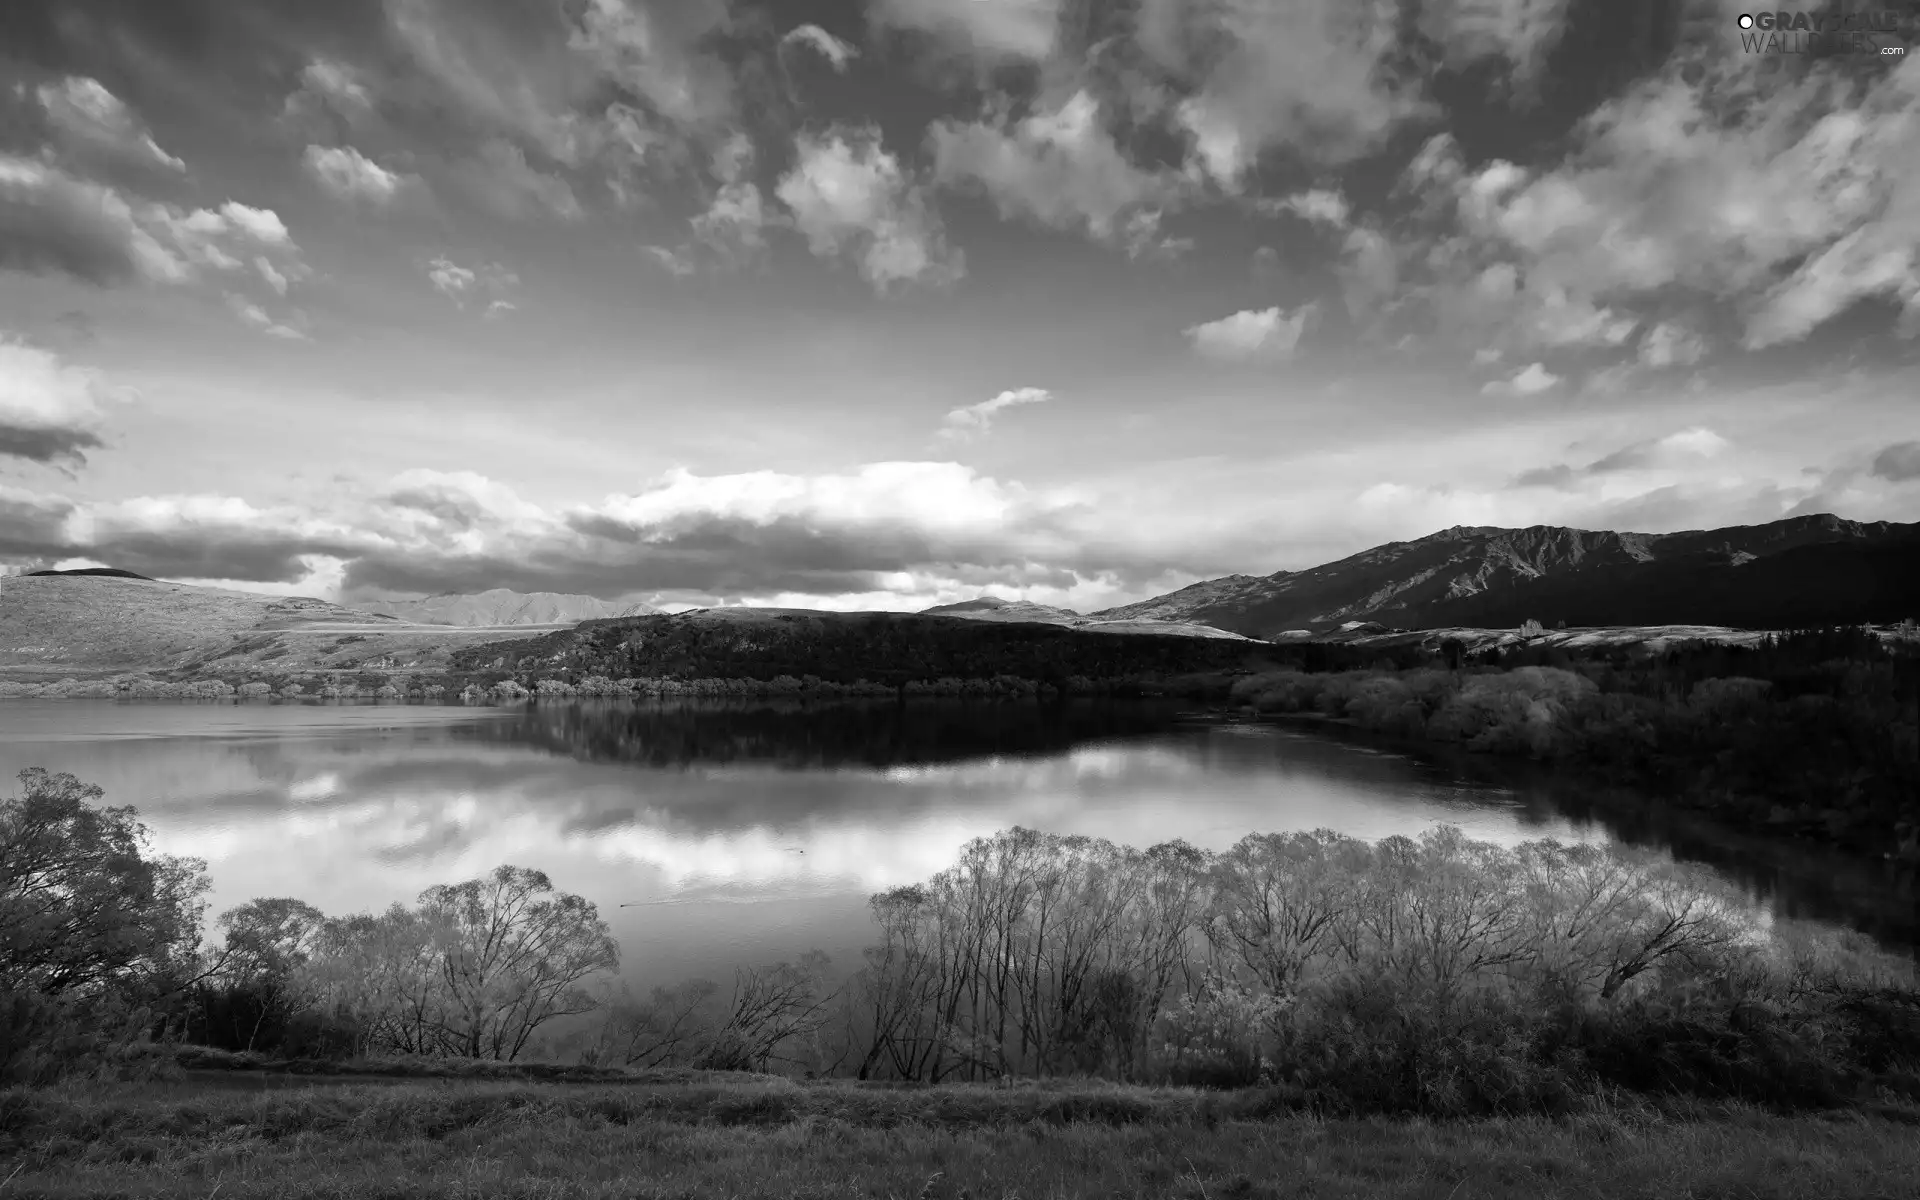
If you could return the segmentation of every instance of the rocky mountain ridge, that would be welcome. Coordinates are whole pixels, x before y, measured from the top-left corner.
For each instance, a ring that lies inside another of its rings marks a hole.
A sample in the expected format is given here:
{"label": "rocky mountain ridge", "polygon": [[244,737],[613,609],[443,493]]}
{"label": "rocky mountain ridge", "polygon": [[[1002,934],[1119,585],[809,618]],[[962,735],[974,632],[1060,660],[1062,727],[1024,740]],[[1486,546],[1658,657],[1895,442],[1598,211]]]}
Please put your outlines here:
{"label": "rocky mountain ridge", "polygon": [[[1523,619],[1572,620],[1589,625],[1688,623],[1773,626],[1797,620],[1898,620],[1918,584],[1902,573],[1898,559],[1908,545],[1920,546],[1920,525],[1853,521],[1819,513],[1760,525],[1656,534],[1535,526],[1519,529],[1456,526],[1413,541],[1388,543],[1312,569],[1202,581],[1166,595],[1092,614],[1097,619],[1144,619],[1198,622],[1260,638],[1294,630],[1324,631],[1363,618],[1400,628],[1517,624]],[[1842,568],[1824,587],[1795,581],[1778,565],[1737,579],[1730,573],[1789,555]],[[1795,603],[1779,606],[1779,621],[1769,621],[1767,589],[1795,594]]]}

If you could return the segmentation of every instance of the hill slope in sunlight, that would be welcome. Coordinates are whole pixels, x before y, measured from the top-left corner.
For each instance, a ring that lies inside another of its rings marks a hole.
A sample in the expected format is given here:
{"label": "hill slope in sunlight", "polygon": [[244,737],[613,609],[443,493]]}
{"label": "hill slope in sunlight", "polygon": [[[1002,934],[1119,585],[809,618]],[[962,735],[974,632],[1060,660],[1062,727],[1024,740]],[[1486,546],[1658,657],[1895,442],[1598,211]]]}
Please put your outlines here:
{"label": "hill slope in sunlight", "polygon": [[414,624],[308,597],[284,597],[118,576],[37,575],[0,578],[0,679],[38,680],[140,671],[232,671],[270,662],[279,670],[310,667],[346,669],[368,664],[433,666],[453,645],[543,633],[542,627],[462,629]]}
{"label": "hill slope in sunlight", "polygon": [[366,612],[389,616],[418,624],[467,627],[569,624],[587,620],[646,615],[659,611],[649,604],[608,601],[589,596],[548,592],[520,593],[502,587],[471,594],[446,593],[413,600],[365,600],[356,604]]}

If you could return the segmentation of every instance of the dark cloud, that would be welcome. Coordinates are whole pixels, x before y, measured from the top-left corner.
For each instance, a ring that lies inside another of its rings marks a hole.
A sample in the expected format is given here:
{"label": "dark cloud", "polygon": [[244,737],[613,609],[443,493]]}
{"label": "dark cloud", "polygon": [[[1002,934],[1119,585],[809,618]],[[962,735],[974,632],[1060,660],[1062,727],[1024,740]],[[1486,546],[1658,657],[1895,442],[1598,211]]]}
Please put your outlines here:
{"label": "dark cloud", "polygon": [[37,160],[0,157],[0,268],[36,274],[64,274],[100,287],[125,283],[150,272],[162,260],[141,255],[141,237],[126,201],[111,189],[72,177]]}
{"label": "dark cloud", "polygon": [[1873,460],[1871,472],[1874,476],[1893,482],[1906,482],[1920,478],[1920,442],[1910,441],[1886,446]]}
{"label": "dark cloud", "polygon": [[0,487],[0,555],[28,559],[57,558],[71,555],[73,550],[65,534],[64,523],[74,511],[74,505],[58,498],[13,494]]}
{"label": "dark cloud", "polygon": [[1555,464],[1550,466],[1528,470],[1515,477],[1510,486],[1517,488],[1564,488],[1570,486],[1581,474],[1568,464]]}
{"label": "dark cloud", "polygon": [[97,434],[83,429],[58,429],[15,427],[0,421],[0,457],[13,457],[47,465],[66,464],[77,467],[85,464],[84,450],[103,447],[104,443]]}
{"label": "dark cloud", "polygon": [[293,583],[306,577],[309,571],[301,559],[304,555],[352,556],[364,547],[342,539],[278,534],[274,532],[199,528],[189,524],[163,531],[113,531],[67,553],[85,555],[134,572],[160,578],[200,578],[262,583]]}

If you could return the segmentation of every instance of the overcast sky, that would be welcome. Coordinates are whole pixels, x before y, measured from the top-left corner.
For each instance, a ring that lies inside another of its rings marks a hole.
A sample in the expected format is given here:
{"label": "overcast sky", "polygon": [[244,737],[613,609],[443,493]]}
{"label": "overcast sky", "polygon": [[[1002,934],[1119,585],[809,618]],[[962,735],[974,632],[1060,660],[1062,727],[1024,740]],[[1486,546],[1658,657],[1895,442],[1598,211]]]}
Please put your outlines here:
{"label": "overcast sky", "polygon": [[1224,573],[1299,568],[1457,524],[1562,524],[1659,532],[1830,511],[1855,519],[1920,520],[1920,62],[1872,54],[1792,59],[1743,52],[1733,3],[1707,0],[630,0],[9,0],[0,16],[0,565],[116,565],[159,577],[339,598],[505,587],[663,600],[909,608],[991,592],[1091,610]]}

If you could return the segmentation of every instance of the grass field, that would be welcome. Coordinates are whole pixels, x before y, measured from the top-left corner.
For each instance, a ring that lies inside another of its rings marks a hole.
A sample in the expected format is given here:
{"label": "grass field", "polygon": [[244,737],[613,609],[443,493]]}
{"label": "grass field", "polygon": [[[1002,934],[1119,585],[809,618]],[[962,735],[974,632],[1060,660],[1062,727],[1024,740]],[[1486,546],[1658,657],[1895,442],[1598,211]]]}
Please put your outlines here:
{"label": "grass field", "polygon": [[1781,1117],[1742,1107],[1660,1112],[1645,1107],[1613,1108],[1558,1120],[1518,1119],[1452,1124],[1386,1120],[1344,1121],[1262,1113],[1262,1095],[1069,1084],[911,1088],[684,1072],[635,1076],[623,1083],[555,1083],[477,1079],[331,1079],[225,1071],[149,1083],[85,1084],[0,1094],[0,1197],[50,1196],[346,1198],[407,1197],[869,1197],[908,1200],[1051,1200],[1069,1197],[1278,1198],[1653,1198],[1914,1197],[1920,1174],[1920,1113]]}

